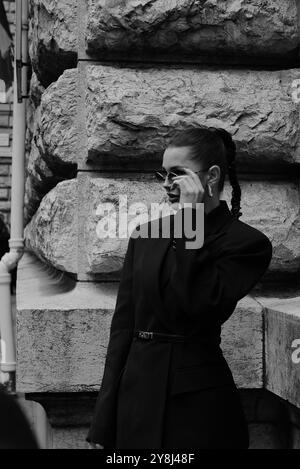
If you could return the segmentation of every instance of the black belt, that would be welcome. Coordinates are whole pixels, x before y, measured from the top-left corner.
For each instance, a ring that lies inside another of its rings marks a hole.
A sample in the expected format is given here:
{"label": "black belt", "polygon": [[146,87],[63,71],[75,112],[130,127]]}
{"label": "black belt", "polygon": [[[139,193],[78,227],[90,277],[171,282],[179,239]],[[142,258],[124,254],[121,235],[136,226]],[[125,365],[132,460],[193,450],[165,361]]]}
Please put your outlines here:
{"label": "black belt", "polygon": [[219,345],[221,340],[220,341],[220,336],[211,336],[207,335],[207,336],[192,335],[188,336],[184,335],[170,334],[163,333],[151,331],[147,331],[135,330],[133,336],[143,340],[155,340],[171,342],[195,342],[207,344],[214,344]]}

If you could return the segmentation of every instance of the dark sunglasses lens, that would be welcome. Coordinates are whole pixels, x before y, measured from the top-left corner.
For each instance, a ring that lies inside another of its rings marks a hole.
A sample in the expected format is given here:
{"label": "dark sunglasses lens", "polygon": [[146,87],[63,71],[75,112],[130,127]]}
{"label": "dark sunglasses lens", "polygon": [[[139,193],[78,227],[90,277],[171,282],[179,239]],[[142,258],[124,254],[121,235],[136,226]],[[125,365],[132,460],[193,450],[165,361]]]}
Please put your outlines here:
{"label": "dark sunglasses lens", "polygon": [[178,175],[174,173],[170,173],[169,178],[170,183],[173,183],[174,179],[174,177],[175,179]]}
{"label": "dark sunglasses lens", "polygon": [[156,177],[158,181],[163,182],[165,180],[166,176],[166,173],[165,175],[161,172],[156,171],[155,174]]}
{"label": "dark sunglasses lens", "polygon": [[162,172],[156,171],[155,174],[156,178],[160,181],[165,181],[165,180],[168,174],[168,179],[171,183],[172,182],[174,178],[178,176],[179,175],[173,172],[168,173],[166,172]]}

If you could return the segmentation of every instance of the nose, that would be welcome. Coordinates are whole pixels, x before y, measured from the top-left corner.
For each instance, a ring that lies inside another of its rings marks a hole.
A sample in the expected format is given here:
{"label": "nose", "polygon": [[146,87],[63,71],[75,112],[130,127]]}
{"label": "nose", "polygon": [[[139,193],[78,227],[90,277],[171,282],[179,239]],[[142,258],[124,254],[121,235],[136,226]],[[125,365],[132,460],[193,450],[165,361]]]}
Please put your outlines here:
{"label": "nose", "polygon": [[163,184],[164,189],[169,190],[171,186],[168,176],[167,178],[167,175]]}

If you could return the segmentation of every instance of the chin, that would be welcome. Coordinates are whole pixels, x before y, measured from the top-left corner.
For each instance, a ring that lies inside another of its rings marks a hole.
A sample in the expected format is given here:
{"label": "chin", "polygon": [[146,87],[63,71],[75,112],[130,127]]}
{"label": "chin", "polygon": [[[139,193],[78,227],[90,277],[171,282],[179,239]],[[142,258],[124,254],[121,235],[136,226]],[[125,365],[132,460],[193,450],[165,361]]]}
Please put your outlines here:
{"label": "chin", "polygon": [[174,208],[175,210],[179,208],[179,200],[174,200],[176,201],[169,201],[169,203],[173,210]]}

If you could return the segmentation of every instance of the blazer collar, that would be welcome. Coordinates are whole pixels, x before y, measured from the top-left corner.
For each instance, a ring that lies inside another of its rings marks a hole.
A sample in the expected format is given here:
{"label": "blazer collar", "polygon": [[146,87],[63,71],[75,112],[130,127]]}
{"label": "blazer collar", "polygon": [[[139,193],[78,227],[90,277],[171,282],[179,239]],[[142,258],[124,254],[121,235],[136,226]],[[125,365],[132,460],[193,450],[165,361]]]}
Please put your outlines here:
{"label": "blazer collar", "polygon": [[204,229],[205,237],[210,234],[218,232],[223,226],[231,221],[233,221],[234,217],[229,209],[227,202],[224,200],[220,200],[220,204],[208,213],[204,213]]}
{"label": "blazer collar", "polygon": [[[230,210],[226,201],[221,199],[219,205],[212,210],[208,213],[204,213],[204,233],[205,237],[211,234],[217,233],[223,226],[232,221],[234,218]],[[173,230],[174,217],[174,213],[171,216],[171,225]],[[161,233],[161,226],[160,231]]]}

